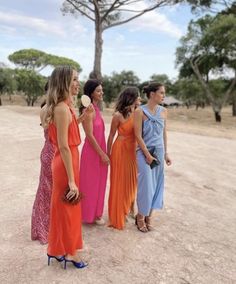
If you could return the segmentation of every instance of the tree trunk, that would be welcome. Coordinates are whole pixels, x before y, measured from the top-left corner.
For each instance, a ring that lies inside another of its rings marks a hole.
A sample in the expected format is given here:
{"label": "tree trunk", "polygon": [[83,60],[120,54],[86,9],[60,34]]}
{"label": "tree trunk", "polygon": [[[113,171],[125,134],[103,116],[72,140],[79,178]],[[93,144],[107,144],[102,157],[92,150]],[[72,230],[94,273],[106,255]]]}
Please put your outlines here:
{"label": "tree trunk", "polygon": [[102,27],[100,23],[96,23],[95,30],[95,50],[94,65],[93,70],[90,74],[89,76],[91,79],[94,78],[100,80],[102,79],[101,68],[102,49],[103,44],[102,33]]}
{"label": "tree trunk", "polygon": [[30,98],[26,97],[27,106],[30,106]]}
{"label": "tree trunk", "polygon": [[222,106],[218,104],[214,103],[212,106],[215,116],[215,120],[217,123],[221,123],[221,112]]}
{"label": "tree trunk", "polygon": [[37,96],[35,97],[34,95],[33,98],[31,100],[31,106],[35,106],[34,105],[37,100]]}
{"label": "tree trunk", "polygon": [[2,100],[0,96],[0,106],[2,106]]}
{"label": "tree trunk", "polygon": [[[225,99],[227,99],[229,95],[230,88],[232,88],[233,84],[233,82],[230,87],[227,91],[224,97],[224,100],[220,103],[221,102],[216,102],[216,100],[213,95],[210,89],[208,84],[204,80],[201,73],[200,72],[198,66],[191,60],[190,59],[190,63],[193,70],[199,81],[206,93],[206,96],[209,100],[212,106],[215,116],[215,121],[220,123],[221,121],[221,111],[223,104],[224,106]],[[235,84],[235,77],[233,81]]]}
{"label": "tree trunk", "polygon": [[236,116],[236,100],[234,100],[232,104],[232,116]]}
{"label": "tree trunk", "polygon": [[220,112],[216,111],[213,111],[215,112],[215,121],[220,123],[221,121],[221,116]]}
{"label": "tree trunk", "polygon": [[236,116],[236,93],[235,91],[232,97],[232,116]]}

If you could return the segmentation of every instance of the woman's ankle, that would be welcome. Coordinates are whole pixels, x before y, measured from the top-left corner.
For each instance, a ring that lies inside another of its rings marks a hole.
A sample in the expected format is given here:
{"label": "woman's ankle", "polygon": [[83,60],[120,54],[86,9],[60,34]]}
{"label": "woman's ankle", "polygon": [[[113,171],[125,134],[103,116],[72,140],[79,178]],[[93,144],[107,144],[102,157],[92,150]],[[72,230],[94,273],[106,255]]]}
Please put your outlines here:
{"label": "woman's ankle", "polygon": [[137,213],[137,219],[144,219],[145,217],[145,216],[139,213]]}

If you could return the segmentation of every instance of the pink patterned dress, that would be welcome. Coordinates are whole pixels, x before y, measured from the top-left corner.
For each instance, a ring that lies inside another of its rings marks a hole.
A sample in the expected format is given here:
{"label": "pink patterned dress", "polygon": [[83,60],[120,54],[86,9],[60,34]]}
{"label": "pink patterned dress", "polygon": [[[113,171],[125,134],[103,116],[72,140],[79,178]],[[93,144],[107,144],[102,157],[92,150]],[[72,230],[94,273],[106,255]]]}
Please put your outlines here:
{"label": "pink patterned dress", "polygon": [[[108,167],[102,162],[100,157],[97,153],[93,148],[87,138],[85,138],[85,142],[83,146],[81,154],[80,173],[80,183],[79,190],[85,195],[81,202],[82,208],[82,219],[84,223],[93,223],[97,218],[102,217],[104,205],[105,191],[106,188],[107,174]],[[93,134],[97,142],[100,146],[102,150],[106,153],[105,131],[105,127],[104,122],[98,107],[94,104],[95,113],[96,111],[95,117],[93,121]]]}
{"label": "pink patterned dress", "polygon": [[45,143],[40,156],[41,164],[41,168],[39,180],[39,184],[36,195],[33,207],[31,223],[31,240],[38,240],[42,244],[46,244],[48,241],[48,237],[50,214],[50,205],[52,189],[52,178],[51,163],[54,156],[54,146],[50,143],[48,135],[48,129],[44,130]]}

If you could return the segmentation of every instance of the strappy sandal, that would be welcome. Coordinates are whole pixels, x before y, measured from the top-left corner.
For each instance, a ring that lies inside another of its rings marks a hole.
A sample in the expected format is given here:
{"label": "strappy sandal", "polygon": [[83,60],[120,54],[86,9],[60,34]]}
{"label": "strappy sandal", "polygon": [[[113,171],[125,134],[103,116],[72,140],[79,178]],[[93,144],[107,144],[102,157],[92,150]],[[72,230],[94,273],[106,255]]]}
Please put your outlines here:
{"label": "strappy sandal", "polygon": [[138,218],[138,215],[136,215],[135,220],[135,225],[136,225],[138,230],[144,233],[148,232],[148,229],[146,225],[144,217],[142,218]]}
{"label": "strappy sandal", "polygon": [[148,230],[148,231],[152,231],[156,229],[152,226],[151,222],[152,218],[148,216],[146,216],[145,219],[146,226]]}

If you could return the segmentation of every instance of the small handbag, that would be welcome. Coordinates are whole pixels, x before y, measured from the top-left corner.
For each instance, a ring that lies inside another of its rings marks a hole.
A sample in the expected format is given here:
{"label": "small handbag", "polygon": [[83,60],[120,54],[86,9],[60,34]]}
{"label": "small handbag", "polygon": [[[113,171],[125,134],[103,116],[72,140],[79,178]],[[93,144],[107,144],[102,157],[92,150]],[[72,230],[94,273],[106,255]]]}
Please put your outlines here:
{"label": "small handbag", "polygon": [[149,149],[148,150],[151,155],[152,156],[156,159],[155,160],[154,159],[150,165],[151,170],[152,169],[157,166],[160,165],[160,161],[157,156],[155,152],[155,147]]}
{"label": "small handbag", "polygon": [[68,194],[70,190],[69,185],[66,189],[62,198],[63,201],[70,204],[75,205],[79,203],[84,196],[83,196],[82,192],[79,192],[79,195],[76,199],[76,196],[75,196],[70,199],[67,198],[67,194]]}

